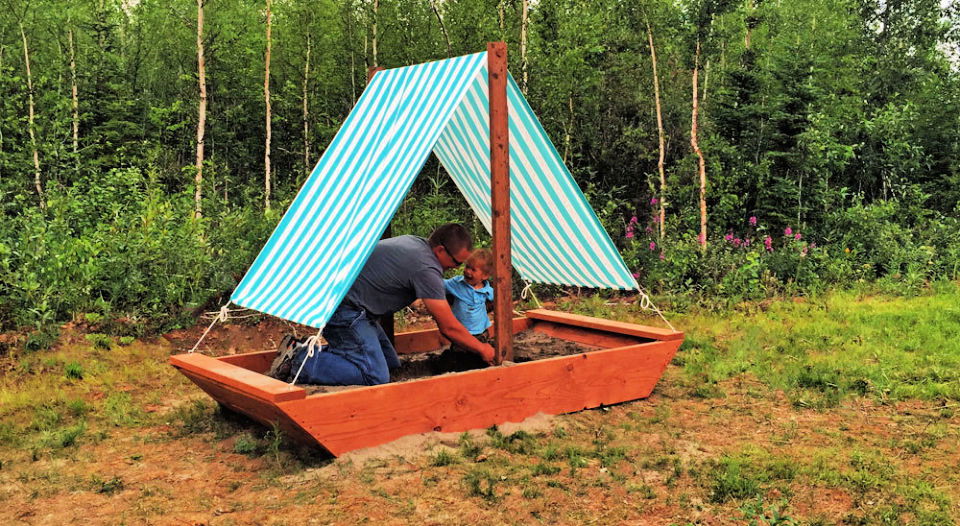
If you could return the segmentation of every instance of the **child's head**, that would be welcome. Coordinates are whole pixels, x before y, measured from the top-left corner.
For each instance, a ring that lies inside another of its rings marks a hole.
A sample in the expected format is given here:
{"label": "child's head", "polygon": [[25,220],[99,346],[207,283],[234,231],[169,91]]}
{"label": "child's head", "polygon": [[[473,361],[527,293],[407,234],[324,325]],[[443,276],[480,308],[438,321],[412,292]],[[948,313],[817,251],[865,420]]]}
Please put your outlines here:
{"label": "child's head", "polygon": [[474,286],[478,285],[491,276],[493,269],[493,257],[492,252],[488,249],[477,249],[466,259],[463,273],[465,281],[469,284]]}

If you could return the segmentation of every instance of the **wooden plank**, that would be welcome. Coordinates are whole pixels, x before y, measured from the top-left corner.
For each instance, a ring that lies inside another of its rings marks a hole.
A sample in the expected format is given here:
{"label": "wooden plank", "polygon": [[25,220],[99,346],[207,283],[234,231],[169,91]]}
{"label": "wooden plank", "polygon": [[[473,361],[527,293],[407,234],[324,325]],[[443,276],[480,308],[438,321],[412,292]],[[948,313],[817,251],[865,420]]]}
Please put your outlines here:
{"label": "wooden plank", "polygon": [[278,351],[272,350],[268,351],[264,351],[247,353],[217,357],[218,360],[258,373],[264,373],[269,369]]}
{"label": "wooden plank", "polygon": [[507,422],[518,422],[537,413],[559,414],[647,397],[680,345],[681,341],[656,341],[627,347],[439,376],[426,379],[312,395],[304,399],[279,403],[279,407],[335,456],[351,450],[381,444],[407,435],[432,431],[457,432],[486,427]]}
{"label": "wooden plank", "polygon": [[507,48],[505,42],[492,42],[487,44],[488,60],[488,75],[491,191],[492,233],[492,250],[494,258],[493,286],[494,292],[494,314],[495,364],[513,359],[512,334],[506,321],[512,318],[512,280],[510,215],[509,158],[508,103],[506,94],[507,76]]}
{"label": "wooden plank", "polygon": [[185,372],[205,377],[224,385],[229,386],[246,395],[273,402],[301,399],[306,396],[306,391],[301,387],[293,386],[287,383],[211,357],[195,353],[174,355],[169,358],[169,363]]}
{"label": "wooden plank", "polygon": [[[439,329],[427,329],[425,330],[404,332],[396,335],[396,339],[395,348],[399,354],[406,354],[435,351],[451,343],[439,333]],[[517,317],[512,320],[514,334],[521,331],[528,329],[532,323],[530,319],[523,317]]]}
{"label": "wooden plank", "polygon": [[531,329],[552,337],[605,349],[629,346],[641,343],[646,340],[638,337],[612,333],[583,327],[578,327],[544,321],[536,321]]}
{"label": "wooden plank", "polygon": [[543,309],[536,309],[524,312],[527,317],[538,320],[542,320],[565,324],[602,330],[657,340],[667,341],[682,340],[684,336],[683,332],[662,328],[658,328],[579,315]]}

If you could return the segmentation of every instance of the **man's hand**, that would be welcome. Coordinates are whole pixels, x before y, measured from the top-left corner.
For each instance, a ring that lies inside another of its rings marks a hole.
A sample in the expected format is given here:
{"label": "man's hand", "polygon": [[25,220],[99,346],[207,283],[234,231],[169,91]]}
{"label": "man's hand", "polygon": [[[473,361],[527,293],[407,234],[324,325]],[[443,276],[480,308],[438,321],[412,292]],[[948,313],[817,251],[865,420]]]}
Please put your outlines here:
{"label": "man's hand", "polygon": [[484,343],[483,346],[483,352],[479,353],[483,360],[489,364],[493,364],[495,359],[495,350],[490,344]]}
{"label": "man's hand", "polygon": [[482,343],[471,334],[454,315],[450,306],[445,300],[437,299],[423,299],[424,304],[431,315],[435,320],[442,335],[453,342],[476,353],[489,363],[493,363],[495,356],[494,349],[490,344]]}

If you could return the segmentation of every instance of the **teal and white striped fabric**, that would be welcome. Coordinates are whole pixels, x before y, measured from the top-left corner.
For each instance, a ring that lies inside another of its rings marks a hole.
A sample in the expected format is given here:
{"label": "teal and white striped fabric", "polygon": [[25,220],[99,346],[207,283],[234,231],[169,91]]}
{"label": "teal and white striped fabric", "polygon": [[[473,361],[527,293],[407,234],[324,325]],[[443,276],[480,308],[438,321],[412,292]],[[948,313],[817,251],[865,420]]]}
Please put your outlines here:
{"label": "teal and white striped fabric", "polygon": [[[235,304],[314,327],[322,327],[344,297],[431,152],[435,152],[487,229],[491,230],[490,205],[489,141],[486,52],[429,63],[377,72],[231,298]],[[509,111],[512,244],[513,264],[522,277],[533,282],[637,290],[637,284],[511,77],[507,87]]]}

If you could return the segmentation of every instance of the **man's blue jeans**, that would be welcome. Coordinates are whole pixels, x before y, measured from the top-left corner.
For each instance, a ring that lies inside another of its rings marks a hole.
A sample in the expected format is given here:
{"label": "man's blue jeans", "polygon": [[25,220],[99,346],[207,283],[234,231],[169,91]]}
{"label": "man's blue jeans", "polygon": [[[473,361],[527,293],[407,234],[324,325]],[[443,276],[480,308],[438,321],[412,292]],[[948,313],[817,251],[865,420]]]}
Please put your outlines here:
{"label": "man's blue jeans", "polygon": [[375,385],[390,382],[389,370],[400,366],[396,351],[377,321],[371,318],[366,311],[342,303],[331,317],[323,331],[323,335],[329,344],[307,360],[307,349],[298,350],[292,361],[292,375],[296,373],[305,358],[306,362],[297,383],[332,385]]}

